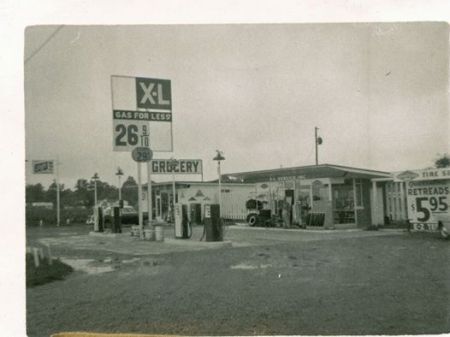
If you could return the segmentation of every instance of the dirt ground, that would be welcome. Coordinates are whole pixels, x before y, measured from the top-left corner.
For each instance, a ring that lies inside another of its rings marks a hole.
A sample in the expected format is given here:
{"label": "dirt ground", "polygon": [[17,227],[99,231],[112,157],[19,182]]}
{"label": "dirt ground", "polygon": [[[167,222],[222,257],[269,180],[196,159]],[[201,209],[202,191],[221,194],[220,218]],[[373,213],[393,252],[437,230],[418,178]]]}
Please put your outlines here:
{"label": "dirt ground", "polygon": [[[289,231],[284,232],[254,229],[234,229],[227,230],[226,239],[233,243],[233,247],[169,252],[164,254],[145,254],[138,256],[93,248],[78,250],[66,245],[52,247],[53,255],[79,262],[78,270],[64,280],[27,289],[27,328],[29,337],[49,336],[53,332],[69,331],[118,332],[193,335],[292,335],[434,334],[450,332],[450,242],[441,240],[437,234],[427,235],[418,233],[351,231],[325,233]],[[90,229],[82,226],[55,229],[37,228],[27,231],[27,243],[34,244],[44,238],[65,238],[86,234]],[[195,230],[193,241],[201,234],[200,228]]]}

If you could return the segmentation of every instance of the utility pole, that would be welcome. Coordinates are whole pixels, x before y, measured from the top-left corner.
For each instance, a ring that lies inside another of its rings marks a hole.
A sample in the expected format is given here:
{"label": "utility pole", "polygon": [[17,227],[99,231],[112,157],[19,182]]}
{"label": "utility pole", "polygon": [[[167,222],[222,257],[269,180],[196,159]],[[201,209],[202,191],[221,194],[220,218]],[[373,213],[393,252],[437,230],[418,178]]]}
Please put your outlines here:
{"label": "utility pole", "polygon": [[94,218],[96,225],[98,222],[97,203],[97,180],[99,180],[99,178],[98,173],[95,173],[91,179],[94,181]]}
{"label": "utility pole", "polygon": [[321,145],[323,141],[323,140],[319,135],[318,137],[318,132],[319,128],[317,127],[315,127],[315,165],[317,166],[319,164],[318,161],[318,145]]}

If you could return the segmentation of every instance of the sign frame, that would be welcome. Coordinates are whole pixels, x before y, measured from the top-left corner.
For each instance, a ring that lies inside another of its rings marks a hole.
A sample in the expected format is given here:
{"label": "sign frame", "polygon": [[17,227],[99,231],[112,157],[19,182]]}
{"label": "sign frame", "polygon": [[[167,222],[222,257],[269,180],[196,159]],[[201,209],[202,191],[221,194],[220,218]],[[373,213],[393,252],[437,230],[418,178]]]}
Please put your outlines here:
{"label": "sign frame", "polygon": [[[138,76],[118,75],[110,75],[111,97],[111,106],[113,125],[113,151],[118,152],[130,152],[137,146],[130,145],[125,147],[123,146],[119,147],[115,146],[115,139],[114,137],[116,124],[120,121],[129,125],[136,124],[136,122],[146,122],[150,131],[149,140],[149,146],[153,152],[173,152],[174,148],[173,129],[173,104],[172,85],[171,80],[167,79],[154,78]],[[152,108],[151,109],[139,107],[137,103],[137,90],[136,85],[138,79],[143,80],[150,80],[169,83],[170,95],[170,109]],[[128,79],[135,83],[134,91],[136,95],[136,98],[134,104],[134,109],[120,109],[115,106],[114,83],[114,78],[119,79]],[[151,128],[150,123],[170,123],[170,146],[166,148],[156,147],[152,144]]]}
{"label": "sign frame", "polygon": [[[33,174],[55,174],[55,164],[54,160],[32,160],[32,170]],[[36,170],[36,167],[45,164],[46,167],[41,170]]]}
{"label": "sign frame", "polygon": [[394,182],[401,182],[405,184],[406,201],[407,211],[407,217],[412,226],[412,230],[419,231],[438,231],[438,221],[436,217],[443,213],[450,215],[450,168],[429,168],[431,169],[413,170],[408,170],[394,174]]}

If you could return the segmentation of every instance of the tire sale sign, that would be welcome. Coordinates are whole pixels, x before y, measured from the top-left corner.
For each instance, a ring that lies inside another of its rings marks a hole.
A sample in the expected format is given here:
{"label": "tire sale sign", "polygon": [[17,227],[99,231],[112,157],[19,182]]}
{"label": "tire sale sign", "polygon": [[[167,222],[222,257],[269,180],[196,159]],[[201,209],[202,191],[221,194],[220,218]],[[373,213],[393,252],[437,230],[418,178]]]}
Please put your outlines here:
{"label": "tire sale sign", "polygon": [[149,147],[150,130],[149,126],[149,122],[145,121],[131,120],[113,120],[113,151],[124,151],[128,152],[132,151],[135,147]]}
{"label": "tire sale sign", "polygon": [[408,215],[409,219],[413,225],[414,230],[427,230],[432,231],[437,230],[437,221],[434,216],[441,213],[448,214],[450,211],[449,207],[450,201],[450,180],[429,180],[427,181],[410,181],[406,183],[407,189],[407,193]]}

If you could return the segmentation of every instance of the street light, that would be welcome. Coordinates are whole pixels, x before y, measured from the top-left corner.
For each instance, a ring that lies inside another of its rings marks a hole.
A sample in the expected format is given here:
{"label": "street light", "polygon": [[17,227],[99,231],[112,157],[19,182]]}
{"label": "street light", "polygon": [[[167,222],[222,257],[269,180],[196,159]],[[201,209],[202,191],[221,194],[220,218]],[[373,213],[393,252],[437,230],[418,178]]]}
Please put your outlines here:
{"label": "street light", "polygon": [[118,178],[118,193],[119,203],[122,198],[121,197],[121,176],[125,175],[124,174],[121,168],[119,167],[118,166],[116,174]]}
{"label": "street light", "polygon": [[219,150],[216,150],[217,153],[216,156],[212,159],[218,162],[218,176],[219,194],[219,204],[220,214],[222,213],[221,200],[221,164],[220,166],[221,161],[225,160],[225,157],[223,156],[223,152]]}
{"label": "street light", "polygon": [[99,179],[98,173],[95,173],[93,177],[91,178],[94,182],[94,205],[96,208],[97,204],[97,182]]}

